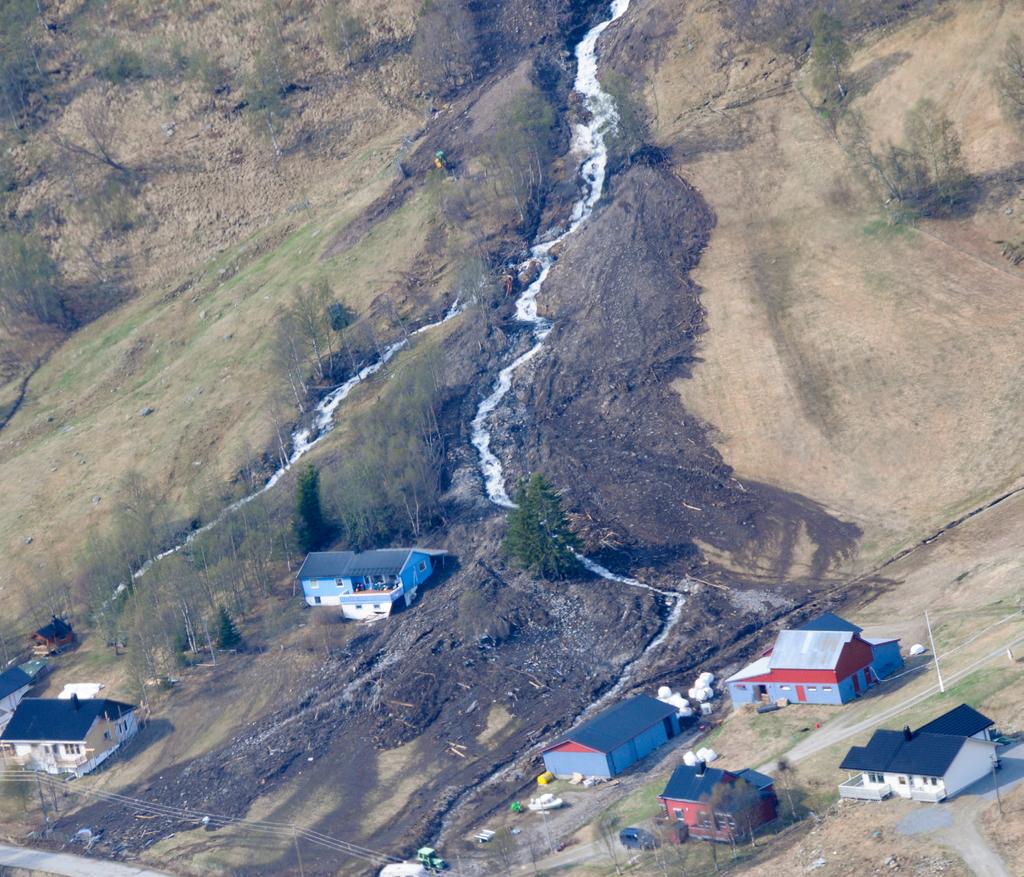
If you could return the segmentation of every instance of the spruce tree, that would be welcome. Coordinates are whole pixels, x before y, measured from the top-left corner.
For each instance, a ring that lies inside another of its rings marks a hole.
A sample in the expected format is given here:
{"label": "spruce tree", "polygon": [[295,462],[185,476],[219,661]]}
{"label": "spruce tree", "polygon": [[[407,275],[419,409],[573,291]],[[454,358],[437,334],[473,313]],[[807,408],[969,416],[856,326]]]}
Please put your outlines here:
{"label": "spruce tree", "polygon": [[298,478],[296,490],[296,506],[293,521],[293,530],[300,549],[304,552],[316,551],[323,547],[330,539],[332,527],[322,510],[319,480],[319,471],[310,463],[303,469]]}
{"label": "spruce tree", "polygon": [[222,649],[237,649],[242,642],[242,638],[225,606],[220,606],[218,613],[218,647]]}
{"label": "spruce tree", "polygon": [[527,483],[520,484],[516,497],[517,506],[508,515],[509,528],[504,544],[505,551],[518,560],[523,567],[536,575],[550,579],[564,579],[579,569],[575,554],[579,544],[562,508],[561,498],[552,485],[539,473],[535,473]]}

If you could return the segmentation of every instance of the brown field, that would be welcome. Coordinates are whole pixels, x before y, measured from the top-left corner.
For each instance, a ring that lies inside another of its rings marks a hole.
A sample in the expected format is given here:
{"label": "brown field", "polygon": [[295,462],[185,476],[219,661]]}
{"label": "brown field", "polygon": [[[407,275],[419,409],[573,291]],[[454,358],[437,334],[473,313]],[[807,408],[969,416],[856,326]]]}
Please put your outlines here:
{"label": "brown field", "polygon": [[[708,325],[692,380],[677,382],[685,407],[714,426],[722,454],[738,475],[800,492],[861,527],[865,535],[849,570],[863,570],[1021,480],[1024,437],[1019,410],[1024,327],[1019,306],[1024,274],[1001,259],[994,240],[1020,231],[1018,187],[989,186],[978,212],[964,220],[923,223],[918,229],[893,229],[881,219],[881,203],[863,187],[862,176],[802,95],[808,86],[801,74],[789,79],[788,61],[761,48],[732,46],[724,59],[714,50],[721,36],[707,7],[685,13],[661,63],[653,64],[648,95],[658,141],[673,146],[677,172],[697,186],[717,214],[717,225],[694,277],[702,285]],[[898,138],[904,113],[919,97],[932,96],[956,122],[971,171],[986,179],[1010,177],[1024,143],[1002,120],[989,78],[1004,33],[1024,25],[1024,12],[1008,3],[960,3],[857,47],[853,107],[864,113],[878,138]]]}

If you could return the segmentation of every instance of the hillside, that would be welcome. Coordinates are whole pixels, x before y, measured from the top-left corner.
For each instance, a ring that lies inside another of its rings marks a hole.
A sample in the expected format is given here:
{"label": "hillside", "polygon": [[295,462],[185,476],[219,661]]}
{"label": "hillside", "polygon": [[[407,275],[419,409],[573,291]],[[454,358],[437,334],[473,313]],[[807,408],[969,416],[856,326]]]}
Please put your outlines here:
{"label": "hillside", "polygon": [[[1021,233],[1024,132],[1003,108],[994,84],[1008,33],[1024,33],[1024,9],[996,0],[840,0],[848,47],[843,100],[823,99],[812,61],[810,18],[801,2],[619,0],[597,45],[598,76],[621,122],[597,134],[578,90],[576,45],[610,12],[607,2],[318,2],[142,4],[43,3],[43,32],[34,36],[44,82],[3,142],[15,181],[4,194],[4,240],[41,240],[71,320],[4,320],[0,402],[12,404],[0,433],[1,637],[15,643],[52,611],[69,612],[83,636],[80,649],[58,659],[46,692],[87,676],[144,705],[149,726],[113,768],[80,782],[56,832],[89,823],[106,832],[96,852],[199,874],[365,874],[366,866],[323,836],[402,856],[438,840],[474,874],[496,867],[465,838],[529,789],[540,744],[613,697],[744,663],[778,626],[823,608],[852,607],[869,624],[917,641],[929,608],[943,649],[1017,604],[1020,497],[1024,424],[1019,414],[1024,271],[1001,253]],[[317,467],[335,549],[421,543],[452,553],[414,607],[376,625],[351,624],[299,602],[293,576],[303,549],[292,522],[298,458]],[[554,483],[591,566],[554,581],[526,572],[502,549],[506,518],[483,476],[473,423],[503,376],[509,385],[484,424],[505,488],[538,471]],[[918,190],[895,198],[877,173],[913,164],[921,118],[956,136],[965,171],[947,201]],[[1007,723],[1018,723],[1016,670],[968,677],[964,691]],[[0,802],[9,833],[20,840],[38,819],[21,789],[6,788]],[[228,607],[245,637],[240,653],[216,652],[201,631]],[[808,793],[827,805],[834,773],[819,752],[808,763]],[[809,841],[797,836],[763,868],[805,866]],[[539,320],[527,326],[520,308],[536,281]],[[326,420],[314,408],[342,386],[346,394]],[[130,222],[94,206],[132,206]],[[763,746],[739,731],[735,747]]]}

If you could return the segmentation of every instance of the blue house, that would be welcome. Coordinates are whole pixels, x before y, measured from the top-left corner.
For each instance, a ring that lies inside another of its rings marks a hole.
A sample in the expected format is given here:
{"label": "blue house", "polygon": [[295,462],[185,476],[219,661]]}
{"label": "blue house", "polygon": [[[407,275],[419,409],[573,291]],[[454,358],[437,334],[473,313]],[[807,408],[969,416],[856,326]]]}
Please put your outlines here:
{"label": "blue house", "polygon": [[308,554],[296,577],[302,586],[306,602],[311,606],[340,606],[344,617],[357,620],[389,616],[397,603],[408,607],[414,601],[419,587],[433,572],[435,559],[444,556],[447,552],[417,548],[401,548],[355,552],[349,551],[315,552]]}
{"label": "blue house", "polygon": [[613,777],[645,757],[679,733],[680,727],[676,707],[645,695],[639,695],[616,705],[570,732],[563,740],[544,750],[543,756],[546,769],[560,778],[578,773],[586,776]]}

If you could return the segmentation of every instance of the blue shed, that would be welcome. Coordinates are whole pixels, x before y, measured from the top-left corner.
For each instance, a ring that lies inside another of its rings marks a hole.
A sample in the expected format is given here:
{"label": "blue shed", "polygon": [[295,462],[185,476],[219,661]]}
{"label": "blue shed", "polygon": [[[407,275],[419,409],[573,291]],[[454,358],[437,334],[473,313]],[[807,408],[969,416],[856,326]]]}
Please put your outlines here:
{"label": "blue shed", "polygon": [[340,606],[345,617],[359,620],[390,615],[396,605],[411,605],[417,594],[419,585],[429,578],[434,568],[434,560],[445,555],[444,551],[416,548],[402,548],[355,552],[349,551],[315,552],[308,554],[297,575],[308,606]]}
{"label": "blue shed", "polygon": [[576,773],[586,776],[613,777],[645,757],[679,733],[680,727],[676,707],[645,695],[638,695],[607,710],[572,731],[560,742],[544,750],[543,756],[546,769],[557,776],[566,777]]}
{"label": "blue shed", "polygon": [[901,652],[898,638],[873,638],[865,637],[865,641],[869,643],[872,649],[873,657],[871,668],[876,678],[880,680],[888,677],[903,667],[904,663]]}

